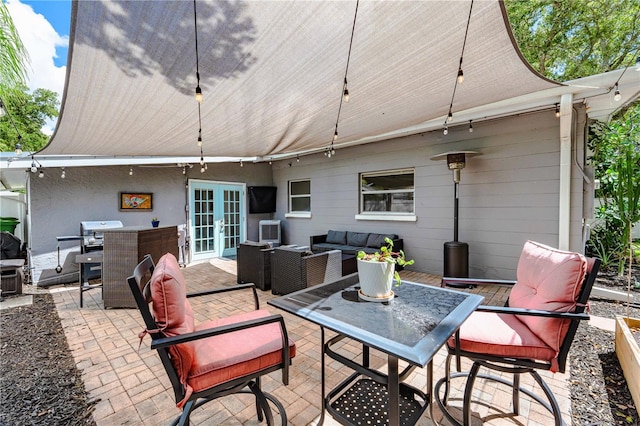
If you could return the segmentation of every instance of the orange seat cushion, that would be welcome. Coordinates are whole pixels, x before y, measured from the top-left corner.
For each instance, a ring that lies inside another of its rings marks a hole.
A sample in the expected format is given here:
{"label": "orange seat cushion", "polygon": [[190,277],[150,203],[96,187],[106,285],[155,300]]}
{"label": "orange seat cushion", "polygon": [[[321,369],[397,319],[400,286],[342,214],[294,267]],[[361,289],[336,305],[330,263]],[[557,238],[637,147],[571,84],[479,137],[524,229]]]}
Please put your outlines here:
{"label": "orange seat cushion", "polygon": [[[195,357],[187,379],[188,385],[196,392],[245,375],[257,372],[282,363],[282,350],[283,336],[278,323],[271,323],[195,341]],[[199,324],[196,330],[202,330],[265,317],[272,315],[267,311],[261,309]],[[290,358],[295,357],[296,347],[294,342],[289,340]]]}
{"label": "orange seat cushion", "polygon": [[[485,312],[474,312],[463,324],[460,329],[460,350],[468,352],[520,359],[532,359],[550,362],[556,357],[556,351],[550,347],[533,333],[514,315]],[[455,348],[455,338],[451,337],[448,341],[449,348]]]}

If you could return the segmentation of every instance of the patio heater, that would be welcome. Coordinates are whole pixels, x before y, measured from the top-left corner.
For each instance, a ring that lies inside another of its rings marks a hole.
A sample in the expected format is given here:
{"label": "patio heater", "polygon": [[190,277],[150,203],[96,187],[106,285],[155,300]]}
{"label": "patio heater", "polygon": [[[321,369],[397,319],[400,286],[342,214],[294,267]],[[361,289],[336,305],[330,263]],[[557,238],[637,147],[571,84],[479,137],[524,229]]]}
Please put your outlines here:
{"label": "patio heater", "polygon": [[465,166],[467,159],[480,154],[474,151],[456,151],[435,155],[430,159],[437,161],[446,159],[447,163],[448,169],[453,171],[454,191],[454,235],[453,241],[444,242],[444,265],[443,276],[459,278],[468,278],[468,243],[458,241],[458,220],[459,198],[459,186],[461,171]]}

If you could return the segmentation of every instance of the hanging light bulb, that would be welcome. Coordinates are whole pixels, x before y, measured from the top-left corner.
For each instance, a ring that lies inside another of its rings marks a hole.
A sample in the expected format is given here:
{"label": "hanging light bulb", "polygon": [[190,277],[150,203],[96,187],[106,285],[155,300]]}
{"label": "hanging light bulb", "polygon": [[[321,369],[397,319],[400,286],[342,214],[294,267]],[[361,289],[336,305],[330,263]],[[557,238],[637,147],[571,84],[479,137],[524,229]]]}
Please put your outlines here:
{"label": "hanging light bulb", "polygon": [[334,131],[333,141],[336,141],[338,137],[338,132],[336,127],[335,133]]}
{"label": "hanging light bulb", "polygon": [[66,178],[66,174],[65,169],[63,166],[61,173],[61,179],[65,179]]}
{"label": "hanging light bulb", "polygon": [[205,172],[205,168],[203,165],[200,170],[201,173],[204,173]]}
{"label": "hanging light bulb", "polygon": [[133,174],[133,169],[131,166],[129,170],[129,175],[132,176]]}
{"label": "hanging light bulb", "polygon": [[186,166],[183,166],[182,174],[185,175],[186,175]]}
{"label": "hanging light bulb", "polygon": [[464,76],[462,68],[459,68],[457,76],[457,80],[458,84],[462,84],[464,80]]}
{"label": "hanging light bulb", "polygon": [[616,102],[620,101],[622,97],[621,96],[619,89],[618,83],[616,83],[615,86],[614,98],[613,98]]}
{"label": "hanging light bulb", "polygon": [[35,161],[32,160],[32,164],[31,165],[30,170],[32,173],[36,173],[38,170],[37,166],[36,165]]}
{"label": "hanging light bulb", "polygon": [[347,85],[347,80],[345,76],[344,82],[344,86],[343,97],[344,101],[348,103],[350,98],[349,93],[349,91]]}
{"label": "hanging light bulb", "polygon": [[197,102],[200,103],[202,102],[203,97],[201,87],[198,85],[195,90],[195,97]]}
{"label": "hanging light bulb", "polygon": [[559,105],[557,102],[555,105],[555,117],[560,117],[560,110]]}
{"label": "hanging light bulb", "polygon": [[300,159],[298,154],[296,157],[296,162],[300,162]]}
{"label": "hanging light bulb", "polygon": [[472,120],[469,120],[469,130],[468,128],[469,133],[473,133],[474,129],[472,124]]}
{"label": "hanging light bulb", "polygon": [[448,126],[445,125],[443,132],[444,135],[448,135]]}
{"label": "hanging light bulb", "polygon": [[447,118],[447,122],[451,122],[453,118],[452,112],[450,108]]}
{"label": "hanging light bulb", "polygon": [[44,172],[41,168],[38,175],[39,178],[43,178],[44,176]]}
{"label": "hanging light bulb", "polygon": [[240,160],[240,167],[243,167],[243,162],[244,161]]}
{"label": "hanging light bulb", "polygon": [[272,163],[272,159],[270,159],[269,162],[270,166]]}
{"label": "hanging light bulb", "polygon": [[200,136],[198,136],[197,142],[197,146],[200,147],[202,147],[202,137]]}
{"label": "hanging light bulb", "polygon": [[15,154],[19,156],[20,155],[21,155],[23,151],[22,152],[21,143],[20,145],[19,143],[15,145]]}

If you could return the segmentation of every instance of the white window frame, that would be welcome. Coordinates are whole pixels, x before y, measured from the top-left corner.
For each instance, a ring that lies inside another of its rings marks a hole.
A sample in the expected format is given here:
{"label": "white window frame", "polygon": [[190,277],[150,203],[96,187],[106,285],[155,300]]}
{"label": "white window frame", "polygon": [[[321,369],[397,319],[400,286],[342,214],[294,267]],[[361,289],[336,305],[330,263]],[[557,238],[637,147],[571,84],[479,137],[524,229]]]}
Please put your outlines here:
{"label": "white window frame", "polygon": [[[311,211],[297,211],[293,210],[293,199],[298,198],[309,198],[309,207],[311,210],[311,179],[297,179],[295,180],[290,180],[288,183],[288,211],[285,215],[286,218],[311,218]],[[293,195],[291,188],[293,183],[308,182],[309,184],[309,194],[299,194]]]}
{"label": "white window frame", "polygon": [[[398,169],[381,171],[367,172],[362,172],[358,174],[359,200],[359,212],[355,217],[356,220],[377,220],[400,221],[416,221],[415,208],[415,168]],[[374,194],[377,193],[383,194],[394,193],[413,193],[413,203],[411,212],[386,212],[378,211],[374,212],[368,211],[363,211],[364,201],[365,194]],[[399,174],[411,174],[414,178],[414,185],[412,189],[398,190],[363,191],[362,186],[362,181],[364,177],[373,176],[398,175]]]}

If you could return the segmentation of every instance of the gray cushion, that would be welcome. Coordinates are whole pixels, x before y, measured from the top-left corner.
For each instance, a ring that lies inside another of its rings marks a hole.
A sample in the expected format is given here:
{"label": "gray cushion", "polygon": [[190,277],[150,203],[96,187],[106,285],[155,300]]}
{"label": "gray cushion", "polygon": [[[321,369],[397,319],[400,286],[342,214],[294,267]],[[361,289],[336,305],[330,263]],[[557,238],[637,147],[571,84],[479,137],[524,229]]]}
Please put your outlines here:
{"label": "gray cushion", "polygon": [[379,248],[385,245],[385,237],[387,237],[393,240],[394,239],[398,237],[394,234],[381,234],[371,233],[368,238],[367,241],[366,246],[368,247]]}
{"label": "gray cushion", "polygon": [[362,247],[367,246],[367,239],[370,233],[361,233],[348,231],[347,234],[346,244],[351,246]]}
{"label": "gray cushion", "polygon": [[326,243],[339,244],[345,244],[346,242],[346,232],[344,231],[337,231],[329,230],[327,234]]}

